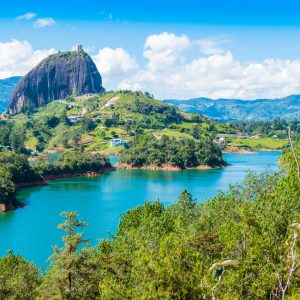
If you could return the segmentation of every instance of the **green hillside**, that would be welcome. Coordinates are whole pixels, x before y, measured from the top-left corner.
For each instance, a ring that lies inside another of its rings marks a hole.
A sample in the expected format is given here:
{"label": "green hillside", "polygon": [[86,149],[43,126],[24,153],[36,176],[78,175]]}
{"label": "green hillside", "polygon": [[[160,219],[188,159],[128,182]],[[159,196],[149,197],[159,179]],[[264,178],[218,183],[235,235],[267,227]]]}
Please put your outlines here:
{"label": "green hillside", "polygon": [[[177,138],[201,139],[203,137],[211,139],[219,133],[228,130],[228,126],[217,124],[200,115],[194,115],[185,113],[174,107],[163,103],[146,94],[139,92],[122,91],[124,92],[108,92],[104,94],[95,96],[69,97],[62,101],[55,101],[31,114],[21,114],[14,116],[6,116],[2,122],[6,126],[0,130],[0,142],[4,145],[12,145],[7,136],[11,135],[10,139],[22,139],[26,149],[41,151],[63,151],[68,149],[79,148],[85,151],[93,151],[109,153],[121,151],[122,147],[111,147],[110,141],[114,138],[121,138],[129,145],[136,136],[145,133],[150,133],[158,138],[164,135]],[[5,130],[10,131],[12,134],[5,134]],[[22,137],[18,137],[21,133]]]}

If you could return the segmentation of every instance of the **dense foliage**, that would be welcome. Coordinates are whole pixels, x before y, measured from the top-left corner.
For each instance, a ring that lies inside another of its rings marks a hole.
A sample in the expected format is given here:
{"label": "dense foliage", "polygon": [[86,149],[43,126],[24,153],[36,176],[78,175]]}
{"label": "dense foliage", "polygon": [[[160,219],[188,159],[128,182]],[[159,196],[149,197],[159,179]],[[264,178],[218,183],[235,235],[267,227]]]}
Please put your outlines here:
{"label": "dense foliage", "polygon": [[142,135],[137,138],[132,145],[122,153],[121,160],[122,163],[130,165],[134,167],[149,166],[161,166],[168,165],[182,168],[191,167],[196,167],[201,165],[216,166],[221,166],[225,164],[222,155],[221,149],[217,146],[213,144],[211,140],[207,139],[196,140],[185,138],[177,139],[168,137],[164,135],[160,138],[157,138],[153,135]]}
{"label": "dense foliage", "polygon": [[[65,220],[59,227],[67,233],[63,238],[63,248],[55,248],[50,267],[45,274],[40,274],[36,268],[21,258],[10,253],[0,260],[0,297],[13,299],[229,299],[263,300],[268,299],[284,299],[295,300],[300,298],[300,242],[299,238],[300,230],[300,184],[292,160],[285,174],[266,174],[249,176],[244,183],[230,187],[229,191],[198,205],[189,192],[184,190],[176,203],[166,208],[158,201],[152,203],[148,202],[124,214],[115,235],[108,240],[102,240],[96,248],[89,247],[80,230],[86,223],[78,219],[78,215],[74,212],[62,213]],[[288,152],[284,158],[285,162],[293,159]]]}
{"label": "dense foliage", "polygon": [[40,176],[37,174],[35,172],[30,166],[25,155],[21,154],[17,154],[10,151],[1,152],[0,159],[0,204],[7,203],[11,203],[15,202],[15,185],[21,185],[36,181],[41,180]]}
{"label": "dense foliage", "polygon": [[108,168],[112,166],[107,159],[102,155],[98,154],[84,153],[76,151],[71,151],[65,153],[61,156],[57,162],[38,162],[32,166],[36,173],[44,177],[53,175],[70,174],[83,174],[89,172],[93,172],[98,173],[103,171],[103,168]]}
{"label": "dense foliage", "polygon": [[111,165],[105,157],[99,154],[86,154],[81,152],[75,151],[66,152],[57,162],[38,162],[32,165],[29,164],[27,157],[23,154],[17,154],[11,151],[3,151],[0,156],[0,203],[13,203],[15,200],[15,191],[16,187],[43,181],[49,177],[64,174],[68,174],[72,176],[91,172],[100,173],[105,168],[111,167]]}
{"label": "dense foliage", "polygon": [[299,121],[297,119],[289,120],[289,121],[282,119],[275,119],[271,121],[238,121],[230,123],[231,127],[239,132],[243,132],[252,135],[261,134],[266,137],[271,137],[275,135],[279,138],[286,139],[287,137],[287,128],[290,127],[293,132],[297,134],[300,133]]}
{"label": "dense foliage", "polygon": [[227,125],[214,126],[212,122],[200,115],[187,114],[174,107],[155,99],[148,93],[124,91],[110,92],[85,98],[70,96],[63,100],[52,102],[30,114],[21,114],[14,116],[4,114],[0,124],[0,148],[9,149],[19,153],[30,154],[32,150],[40,153],[46,150],[62,150],[69,149],[89,151],[114,150],[110,148],[110,139],[118,137],[127,141],[131,141],[138,135],[144,132],[155,131],[159,133],[169,128],[171,134],[175,132],[180,136],[189,135],[193,136],[206,135],[215,135],[220,128],[227,129]]}
{"label": "dense foliage", "polygon": [[10,252],[4,257],[0,258],[0,299],[17,299],[30,300],[34,299],[37,295],[36,290],[40,283],[42,278],[41,274],[37,268],[33,264],[28,262],[20,256],[17,256]]}

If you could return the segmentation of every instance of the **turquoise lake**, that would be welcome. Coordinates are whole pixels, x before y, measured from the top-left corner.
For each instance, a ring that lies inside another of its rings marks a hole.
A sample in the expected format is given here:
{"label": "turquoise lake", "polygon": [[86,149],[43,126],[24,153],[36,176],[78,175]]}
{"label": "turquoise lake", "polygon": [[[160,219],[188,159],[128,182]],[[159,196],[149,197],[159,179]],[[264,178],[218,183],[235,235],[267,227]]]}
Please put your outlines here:
{"label": "turquoise lake", "polygon": [[100,238],[108,238],[110,233],[115,233],[121,215],[128,210],[144,203],[145,200],[153,201],[159,198],[161,202],[167,205],[174,203],[183,189],[187,188],[197,200],[199,204],[208,198],[216,195],[220,190],[226,190],[229,184],[241,182],[249,172],[262,172],[268,169],[274,171],[278,169],[278,159],[281,154],[280,152],[260,152],[252,154],[224,154],[225,160],[232,165],[222,169],[203,170],[163,171],[137,170],[120,170],[110,172],[98,177],[86,178],[82,177],[52,181],[47,186],[24,189],[18,193],[18,199],[28,205],[27,207],[0,215],[0,256],[4,256],[9,249],[42,267],[47,265],[47,259],[52,253],[52,246],[61,244],[60,240],[62,233],[56,226],[63,220],[59,215],[61,211],[76,210],[82,218],[90,224],[85,230],[85,237],[91,240],[92,244],[96,244]]}

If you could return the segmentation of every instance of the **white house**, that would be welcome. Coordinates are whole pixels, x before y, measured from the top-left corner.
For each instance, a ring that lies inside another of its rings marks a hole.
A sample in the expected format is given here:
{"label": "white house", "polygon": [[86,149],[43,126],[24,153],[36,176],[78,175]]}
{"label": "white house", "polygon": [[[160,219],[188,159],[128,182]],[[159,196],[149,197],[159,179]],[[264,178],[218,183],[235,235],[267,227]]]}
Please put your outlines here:
{"label": "white house", "polygon": [[114,138],[116,139],[112,139],[110,142],[111,146],[114,147],[121,146],[126,144],[125,140],[118,138]]}
{"label": "white house", "polygon": [[262,138],[262,135],[260,134],[256,134],[258,135],[251,136],[251,139],[258,139]]}
{"label": "white house", "polygon": [[213,140],[214,143],[219,145],[222,149],[225,147],[226,143],[226,138],[224,137],[220,137],[218,138]]}
{"label": "white house", "polygon": [[76,123],[77,122],[81,119],[82,119],[82,115],[78,115],[72,114],[73,115],[69,115],[68,118],[72,123]]}

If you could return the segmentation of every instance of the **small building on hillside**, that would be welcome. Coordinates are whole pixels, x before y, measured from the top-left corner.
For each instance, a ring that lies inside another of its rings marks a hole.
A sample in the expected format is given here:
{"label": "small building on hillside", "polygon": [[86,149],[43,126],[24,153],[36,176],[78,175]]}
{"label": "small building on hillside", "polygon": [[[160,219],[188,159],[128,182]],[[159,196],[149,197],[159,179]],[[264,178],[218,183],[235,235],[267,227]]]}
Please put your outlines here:
{"label": "small building on hillside", "polygon": [[256,134],[258,135],[251,136],[251,139],[258,139],[262,138],[262,135],[260,134]]}
{"label": "small building on hillside", "polygon": [[77,123],[81,118],[82,120],[82,115],[71,114],[73,115],[69,115],[68,118],[72,123]]}
{"label": "small building on hillside", "polygon": [[249,134],[247,133],[242,133],[237,137],[243,139],[248,139],[249,138]]}
{"label": "small building on hillside", "polygon": [[220,137],[213,140],[214,143],[219,145],[222,149],[225,147],[226,143],[226,137]]}
{"label": "small building on hillside", "polygon": [[122,146],[126,144],[125,140],[118,138],[114,138],[116,139],[112,139],[110,142],[111,146],[113,147]]}

